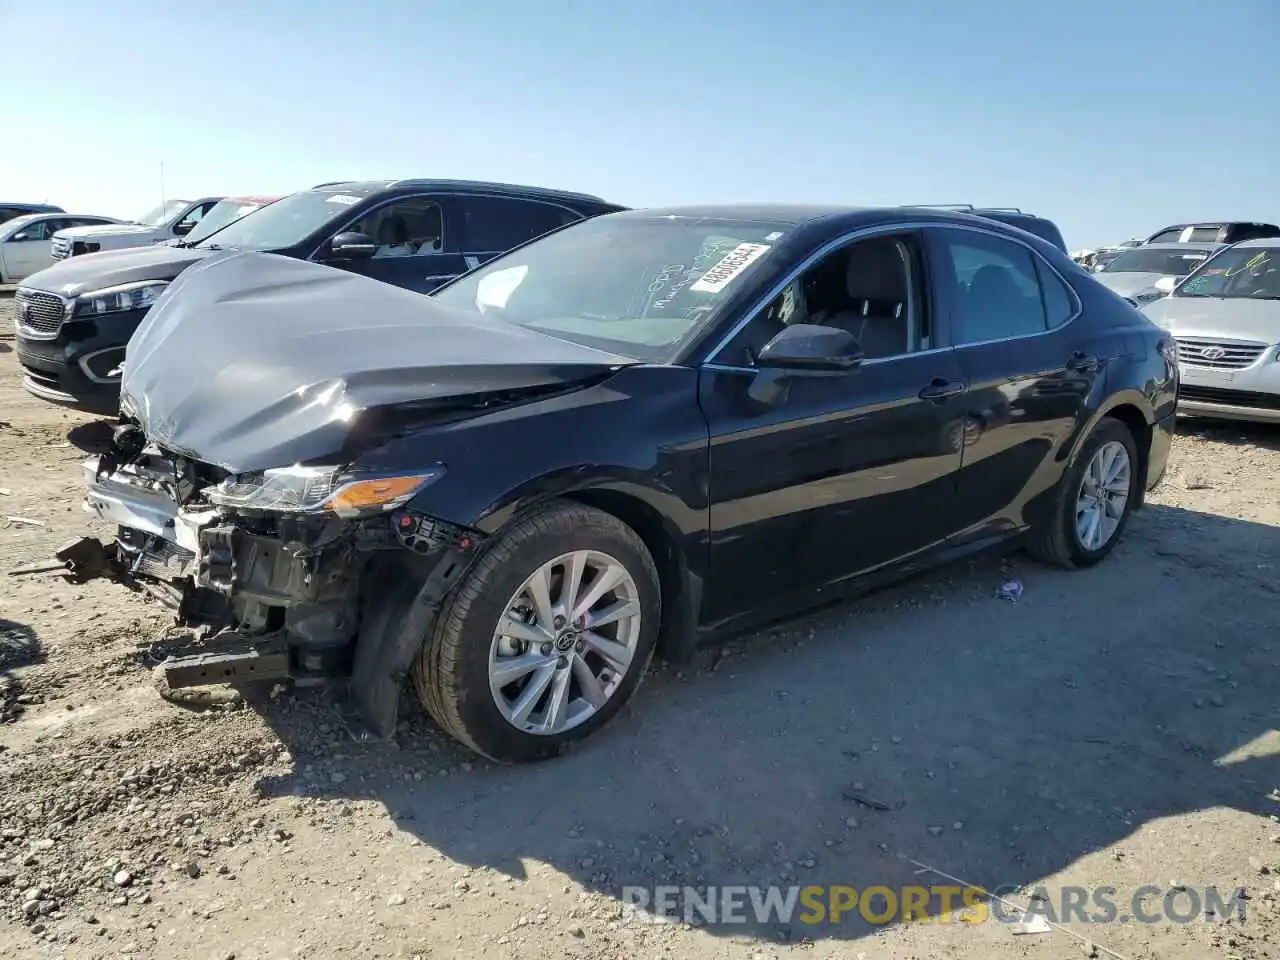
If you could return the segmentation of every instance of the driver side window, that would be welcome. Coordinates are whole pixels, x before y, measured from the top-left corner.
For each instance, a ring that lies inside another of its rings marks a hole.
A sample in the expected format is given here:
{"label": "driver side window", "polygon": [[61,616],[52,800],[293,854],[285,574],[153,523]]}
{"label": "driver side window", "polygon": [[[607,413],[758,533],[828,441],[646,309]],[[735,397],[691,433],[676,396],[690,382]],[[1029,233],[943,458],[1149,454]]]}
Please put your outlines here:
{"label": "driver side window", "polygon": [[752,367],[759,351],[785,327],[801,323],[838,327],[852,334],[867,359],[883,359],[915,352],[931,347],[923,284],[923,261],[915,234],[895,234],[857,240],[830,253],[791,282],[747,326],[716,359],[717,363]]}
{"label": "driver side window", "polygon": [[374,258],[422,256],[444,251],[443,215],[439,204],[426,198],[411,197],[378,208],[343,230],[362,233],[370,237],[378,247]]}
{"label": "driver side window", "polygon": [[36,242],[50,239],[49,221],[39,221],[27,225],[17,232],[10,238],[10,242]]}

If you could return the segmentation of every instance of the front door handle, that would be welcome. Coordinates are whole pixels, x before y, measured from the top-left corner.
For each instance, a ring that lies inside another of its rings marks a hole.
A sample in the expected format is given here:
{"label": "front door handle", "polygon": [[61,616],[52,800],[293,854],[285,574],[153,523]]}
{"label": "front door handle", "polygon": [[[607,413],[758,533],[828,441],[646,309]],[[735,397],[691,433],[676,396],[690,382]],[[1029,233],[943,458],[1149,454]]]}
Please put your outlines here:
{"label": "front door handle", "polygon": [[1075,351],[1067,363],[1067,369],[1077,372],[1089,373],[1096,371],[1099,365],[1099,359],[1095,356],[1087,354],[1082,351]]}
{"label": "front door handle", "polygon": [[930,383],[921,389],[918,395],[921,399],[936,402],[940,402],[963,393],[966,389],[965,383],[961,381],[951,381],[941,378],[934,378]]}

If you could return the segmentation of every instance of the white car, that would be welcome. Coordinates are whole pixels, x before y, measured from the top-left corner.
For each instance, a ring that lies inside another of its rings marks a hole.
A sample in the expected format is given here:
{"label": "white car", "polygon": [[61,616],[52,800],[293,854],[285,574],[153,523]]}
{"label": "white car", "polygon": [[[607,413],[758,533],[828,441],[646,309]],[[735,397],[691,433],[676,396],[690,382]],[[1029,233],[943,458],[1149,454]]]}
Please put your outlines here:
{"label": "white car", "polygon": [[1178,413],[1208,417],[1280,423],[1280,237],[1245,241],[1221,250],[1180,283],[1167,280],[1160,283],[1170,294],[1141,308],[1154,323],[1168,330],[1177,342],[1180,376]]}
{"label": "white car", "polygon": [[1182,279],[1190,274],[1223,245],[1214,243],[1145,244],[1125,251],[1099,268],[1094,275],[1096,280],[1116,293],[1132,301],[1140,307],[1165,295],[1155,285],[1164,278]]}
{"label": "white car", "polygon": [[59,231],[54,237],[51,246],[53,258],[59,260],[86,253],[137,247],[179,239],[190,233],[210,210],[223,198],[219,197],[207,197],[196,201],[182,200],[170,200],[153,209],[136,221],[121,222],[117,220],[114,225],[81,227]]}
{"label": "white car", "polygon": [[11,284],[46,268],[55,262],[51,252],[50,238],[57,232],[70,228],[91,228],[95,225],[111,225],[119,222],[112,218],[93,215],[79,215],[59,212],[33,214],[17,217],[0,224],[0,284]]}

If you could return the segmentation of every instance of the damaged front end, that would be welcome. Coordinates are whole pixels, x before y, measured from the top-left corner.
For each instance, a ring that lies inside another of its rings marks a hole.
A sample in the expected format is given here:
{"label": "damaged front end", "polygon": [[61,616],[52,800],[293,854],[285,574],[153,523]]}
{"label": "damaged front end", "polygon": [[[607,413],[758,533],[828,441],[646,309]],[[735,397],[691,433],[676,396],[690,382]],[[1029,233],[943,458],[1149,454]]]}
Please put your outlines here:
{"label": "damaged front end", "polygon": [[444,465],[434,464],[396,475],[368,475],[349,468],[298,466],[236,474],[151,443],[135,424],[119,425],[107,453],[86,462],[86,510],[117,527],[116,558],[129,575],[148,581],[175,610],[181,625],[202,628],[208,639],[196,654],[168,659],[160,668],[170,688],[286,678],[305,683],[347,677],[356,712],[375,736],[388,737],[394,728],[400,682],[431,626],[438,606],[476,548],[478,534],[409,509],[411,498],[443,475]]}

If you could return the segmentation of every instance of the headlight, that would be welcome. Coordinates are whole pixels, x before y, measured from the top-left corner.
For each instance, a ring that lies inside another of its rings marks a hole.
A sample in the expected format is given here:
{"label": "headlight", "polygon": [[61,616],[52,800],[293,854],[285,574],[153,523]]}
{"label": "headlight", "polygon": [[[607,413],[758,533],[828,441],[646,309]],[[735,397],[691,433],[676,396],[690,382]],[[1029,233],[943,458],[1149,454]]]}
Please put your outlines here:
{"label": "headlight", "polygon": [[72,316],[77,319],[140,309],[147,309],[152,305],[168,285],[170,281],[141,281],[103,289],[80,295],[75,300]]}
{"label": "headlight", "polygon": [[425,486],[443,476],[445,469],[442,464],[434,464],[419,472],[390,475],[362,475],[357,472],[343,472],[338,468],[294,466],[229,477],[206,493],[208,499],[216,505],[234,508],[290,513],[313,513],[327,511],[344,518],[352,518],[385,512],[403,505]]}

